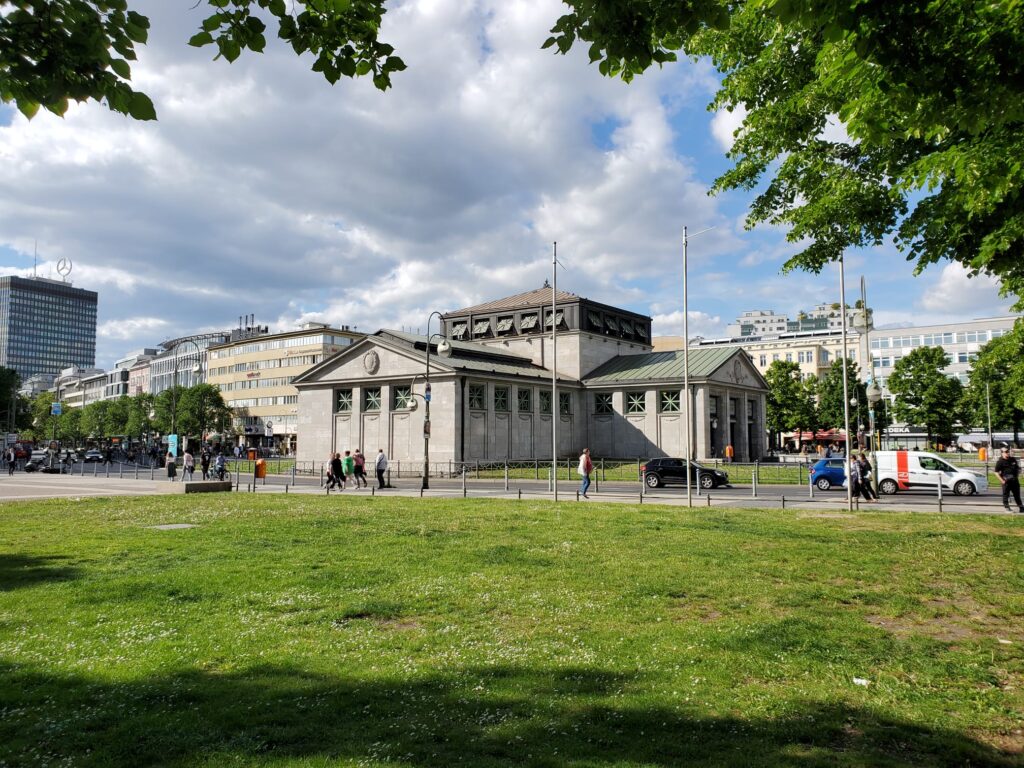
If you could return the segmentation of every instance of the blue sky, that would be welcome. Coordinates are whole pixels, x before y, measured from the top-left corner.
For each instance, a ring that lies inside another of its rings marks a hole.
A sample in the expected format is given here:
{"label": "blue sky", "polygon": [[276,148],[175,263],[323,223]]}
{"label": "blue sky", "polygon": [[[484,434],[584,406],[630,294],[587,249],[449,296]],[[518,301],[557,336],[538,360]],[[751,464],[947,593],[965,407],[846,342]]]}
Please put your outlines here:
{"label": "blue sky", "polygon": [[[202,19],[203,8],[150,1],[133,3],[152,20],[151,37],[134,68],[134,82],[154,99],[160,121],[138,124],[95,104],[75,105],[63,119],[42,113],[30,122],[8,107],[0,107],[0,191],[0,274],[30,271],[36,242],[44,277],[61,257],[74,260],[73,282],[100,292],[98,363],[107,366],[127,352],[191,331],[231,327],[243,313],[281,330],[312,319],[374,330],[380,327],[422,328],[430,311],[453,309],[540,286],[550,274],[551,241],[559,241],[560,288],[652,315],[659,335],[681,332],[681,231],[715,228],[691,242],[690,332],[714,336],[746,308],[791,312],[839,297],[836,273],[779,275],[780,266],[795,249],[778,229],[744,232],[743,218],[751,196],[737,192],[710,199],[706,189],[728,165],[725,153],[736,116],[707,112],[718,78],[706,63],[679,62],[627,84],[602,78],[580,50],[560,57],[539,48],[563,7],[551,0],[410,0],[389,4],[383,34],[410,66],[384,94],[365,81],[342,81],[332,88],[286,47],[272,44],[264,55],[245,55],[231,66],[185,44]],[[850,298],[864,273],[879,323],[931,322],[1001,314],[1009,307],[992,280],[970,280],[955,266],[939,266],[918,277],[891,245],[848,255]]]}

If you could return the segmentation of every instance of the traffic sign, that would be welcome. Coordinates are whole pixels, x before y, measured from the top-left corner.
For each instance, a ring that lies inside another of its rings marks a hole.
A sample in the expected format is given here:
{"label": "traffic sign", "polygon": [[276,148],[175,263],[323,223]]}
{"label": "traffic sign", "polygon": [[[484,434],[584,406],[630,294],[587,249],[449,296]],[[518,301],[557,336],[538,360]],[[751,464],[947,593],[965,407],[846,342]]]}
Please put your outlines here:
{"label": "traffic sign", "polygon": [[62,405],[61,401],[51,402],[51,415],[58,416],[62,415]]}

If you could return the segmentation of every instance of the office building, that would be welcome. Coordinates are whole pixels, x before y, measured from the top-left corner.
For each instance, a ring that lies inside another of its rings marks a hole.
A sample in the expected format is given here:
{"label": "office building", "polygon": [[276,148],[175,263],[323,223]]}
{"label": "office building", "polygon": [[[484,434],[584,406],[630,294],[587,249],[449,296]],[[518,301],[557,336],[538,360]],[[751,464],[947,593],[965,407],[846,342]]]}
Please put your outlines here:
{"label": "office building", "polygon": [[238,444],[250,447],[274,448],[291,454],[295,450],[298,419],[297,412],[298,391],[292,384],[293,379],[363,337],[346,326],[335,328],[319,323],[308,323],[294,331],[270,334],[267,326],[251,324],[232,331],[229,339],[209,347],[208,354],[207,382],[218,386],[226,403],[234,412],[234,430]]}
{"label": "office building", "polygon": [[70,283],[40,278],[0,277],[0,366],[14,369],[24,382],[37,374],[57,375],[68,366],[92,367],[95,363],[98,293],[73,287]]}

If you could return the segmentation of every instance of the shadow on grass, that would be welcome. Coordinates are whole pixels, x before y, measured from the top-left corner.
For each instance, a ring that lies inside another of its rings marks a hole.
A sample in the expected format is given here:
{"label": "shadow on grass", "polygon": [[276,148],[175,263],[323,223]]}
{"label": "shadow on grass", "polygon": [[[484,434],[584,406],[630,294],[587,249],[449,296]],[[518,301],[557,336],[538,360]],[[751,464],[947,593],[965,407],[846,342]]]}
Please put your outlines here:
{"label": "shadow on grass", "polygon": [[37,556],[17,554],[0,554],[0,591],[5,591],[32,586],[48,581],[67,581],[78,577],[79,571],[76,567],[57,564],[66,558],[62,556]]}
{"label": "shadow on grass", "polygon": [[34,764],[42,760],[88,766],[288,764],[289,759],[317,765],[339,762],[399,762],[407,766],[632,765],[659,766],[1018,766],[1017,757],[1001,753],[960,733],[883,718],[867,710],[831,703],[809,702],[776,719],[709,716],[689,704],[644,706],[642,695],[628,696],[634,685],[644,689],[643,680],[596,669],[463,668],[448,674],[418,677],[406,682],[370,680],[352,674],[327,677],[272,666],[227,674],[189,672],[131,682],[45,674],[22,667],[0,666],[0,765]]}

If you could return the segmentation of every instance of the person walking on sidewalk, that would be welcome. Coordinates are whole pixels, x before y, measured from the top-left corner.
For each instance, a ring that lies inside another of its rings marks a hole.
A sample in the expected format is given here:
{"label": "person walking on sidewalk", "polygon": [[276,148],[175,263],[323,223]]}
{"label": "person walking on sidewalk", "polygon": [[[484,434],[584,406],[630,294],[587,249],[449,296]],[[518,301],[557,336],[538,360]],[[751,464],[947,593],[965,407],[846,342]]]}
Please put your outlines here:
{"label": "person walking on sidewalk", "polygon": [[1011,493],[1017,505],[1019,513],[1024,513],[1024,504],[1022,504],[1019,479],[1020,471],[1019,463],[1011,454],[1009,447],[1005,446],[1001,448],[1001,455],[994,468],[995,473],[1000,479],[1002,487],[1002,499],[1004,508],[1010,512],[1009,501]]}
{"label": "person walking on sidewalk", "polygon": [[334,453],[330,461],[330,471],[329,469],[327,488],[330,489],[336,487],[344,491],[343,474],[343,467],[340,453]]}
{"label": "person walking on sidewalk", "polygon": [[360,482],[362,482],[362,486],[366,488],[368,484],[365,475],[365,457],[361,452],[361,450],[357,448],[354,454],[354,475],[356,486],[359,487]]}
{"label": "person walking on sidewalk", "polygon": [[354,475],[355,469],[355,461],[350,451],[346,450],[344,458],[342,460],[343,472],[342,485],[344,486],[351,477],[355,482],[356,488],[359,485],[358,480]]}
{"label": "person walking on sidewalk", "polygon": [[579,460],[578,472],[582,479],[580,490],[580,495],[584,498],[589,498],[587,492],[591,483],[590,476],[593,470],[593,464],[590,455],[589,448],[585,448],[582,453]]}
{"label": "person walking on sidewalk", "polygon": [[383,489],[386,487],[385,482],[385,474],[388,468],[388,458],[381,447],[375,461],[375,467],[378,483],[378,488]]}

